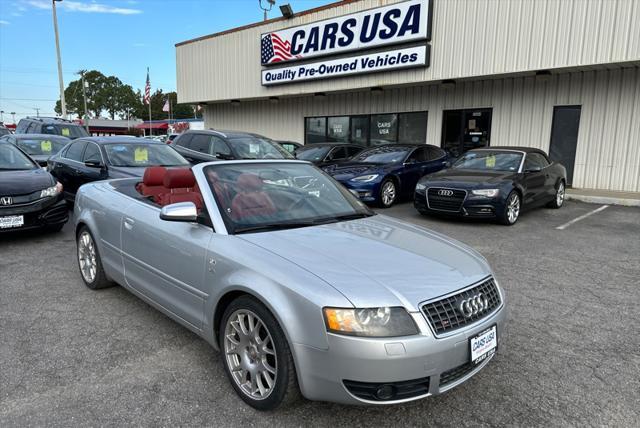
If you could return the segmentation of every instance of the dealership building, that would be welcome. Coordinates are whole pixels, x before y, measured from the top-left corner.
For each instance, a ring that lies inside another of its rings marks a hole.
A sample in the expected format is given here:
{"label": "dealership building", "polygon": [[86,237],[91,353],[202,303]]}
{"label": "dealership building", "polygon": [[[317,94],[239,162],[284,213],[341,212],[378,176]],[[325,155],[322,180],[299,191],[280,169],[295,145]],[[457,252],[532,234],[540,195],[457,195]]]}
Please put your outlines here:
{"label": "dealership building", "polygon": [[289,140],[307,144],[327,141],[356,143],[368,146],[397,142],[426,143],[442,147],[455,157],[471,148],[521,145],[543,149],[566,166],[570,184],[577,188],[640,192],[640,0],[345,0],[307,11],[217,33],[176,44],[178,102],[203,105],[205,128],[251,131],[278,140]]}

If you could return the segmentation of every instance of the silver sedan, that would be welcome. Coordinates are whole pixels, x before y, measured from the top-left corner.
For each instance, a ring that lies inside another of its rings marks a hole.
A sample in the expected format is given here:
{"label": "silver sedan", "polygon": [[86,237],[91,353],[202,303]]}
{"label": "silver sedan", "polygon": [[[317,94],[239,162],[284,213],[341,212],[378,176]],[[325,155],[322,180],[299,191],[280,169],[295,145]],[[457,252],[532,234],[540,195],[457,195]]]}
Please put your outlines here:
{"label": "silver sedan", "polygon": [[506,298],[486,260],[473,249],[435,232],[372,212],[339,184],[311,164],[300,161],[213,161],[187,169],[148,168],[143,179],[108,180],[81,186],[76,199],[75,212],[78,263],[83,281],[93,289],[119,284],[221,350],[229,382],[244,401],[257,409],[270,410],[294,400],[301,395],[309,399],[352,404],[381,404],[400,403],[442,393],[466,381],[484,367],[494,356],[503,333]]}

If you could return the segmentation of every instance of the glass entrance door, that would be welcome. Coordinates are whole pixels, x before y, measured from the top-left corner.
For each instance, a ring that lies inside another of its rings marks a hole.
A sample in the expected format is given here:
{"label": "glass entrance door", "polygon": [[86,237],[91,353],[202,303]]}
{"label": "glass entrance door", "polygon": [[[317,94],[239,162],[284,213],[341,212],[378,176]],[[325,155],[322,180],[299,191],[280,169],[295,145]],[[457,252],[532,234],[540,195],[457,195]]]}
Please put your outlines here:
{"label": "glass entrance door", "polygon": [[448,110],[443,112],[443,121],[442,140],[441,147],[453,157],[459,157],[465,152],[471,149],[485,147],[490,145],[490,134],[492,113],[492,109],[488,108],[482,109]]}

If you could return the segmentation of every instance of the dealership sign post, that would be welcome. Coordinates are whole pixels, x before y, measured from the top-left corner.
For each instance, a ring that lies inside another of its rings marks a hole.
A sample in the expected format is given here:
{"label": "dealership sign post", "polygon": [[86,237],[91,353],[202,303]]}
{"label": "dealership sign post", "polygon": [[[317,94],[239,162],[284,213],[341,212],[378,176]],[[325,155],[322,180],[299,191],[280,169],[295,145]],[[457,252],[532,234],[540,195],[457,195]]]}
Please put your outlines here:
{"label": "dealership sign post", "polygon": [[[275,68],[269,68],[262,71],[262,85],[270,85],[372,72],[385,71],[403,68],[429,65],[430,47],[426,42],[430,40],[432,4],[431,0],[410,0],[348,15],[267,33],[261,34],[261,65],[266,66],[286,63],[301,62],[298,64]],[[304,60],[325,56],[335,56],[355,51],[363,51],[373,49],[373,53],[309,62]],[[399,48],[382,50],[383,47],[402,44],[406,46]]]}

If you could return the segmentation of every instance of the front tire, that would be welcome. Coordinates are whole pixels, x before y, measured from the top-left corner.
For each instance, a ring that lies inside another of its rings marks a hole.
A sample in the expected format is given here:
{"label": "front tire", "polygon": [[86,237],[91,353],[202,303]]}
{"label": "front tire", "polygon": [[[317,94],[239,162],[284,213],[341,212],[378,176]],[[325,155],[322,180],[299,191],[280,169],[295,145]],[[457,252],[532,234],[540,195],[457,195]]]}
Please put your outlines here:
{"label": "front tire", "polygon": [[565,182],[561,180],[558,185],[556,189],[556,194],[554,200],[550,202],[547,206],[554,209],[558,209],[562,207],[564,203],[565,197],[566,187],[564,183]]}
{"label": "front tire", "polygon": [[289,405],[298,400],[300,396],[293,358],[286,338],[276,319],[264,305],[250,296],[242,296],[232,302],[226,309],[223,315],[219,333],[219,340],[225,371],[233,388],[243,401],[256,409],[266,411]]}
{"label": "front tire", "polygon": [[519,217],[521,209],[521,200],[520,196],[518,192],[514,190],[507,197],[505,205],[503,211],[499,214],[498,219],[502,224],[510,226],[516,223]]}
{"label": "front tire", "polygon": [[87,227],[83,226],[79,231],[77,237],[77,257],[80,271],[83,281],[88,288],[95,290],[109,287],[114,285],[108,278],[105,273],[103,268],[98,250],[93,237],[91,233]]}
{"label": "front tire", "polygon": [[398,190],[395,182],[391,179],[387,178],[382,183],[380,188],[379,201],[380,207],[384,208],[388,208],[392,206],[395,202],[398,194]]}

